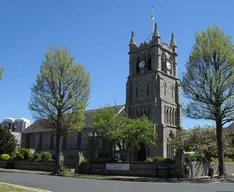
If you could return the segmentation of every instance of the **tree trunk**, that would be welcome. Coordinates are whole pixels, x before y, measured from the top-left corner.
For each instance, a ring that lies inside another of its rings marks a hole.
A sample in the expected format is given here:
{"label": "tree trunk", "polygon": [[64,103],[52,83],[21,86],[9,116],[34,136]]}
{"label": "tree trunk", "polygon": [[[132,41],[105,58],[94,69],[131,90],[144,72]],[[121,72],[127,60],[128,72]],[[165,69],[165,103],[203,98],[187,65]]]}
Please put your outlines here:
{"label": "tree trunk", "polygon": [[61,138],[60,134],[57,133],[56,138],[56,169],[54,173],[55,174],[60,174],[62,170],[61,169],[61,161],[60,157],[61,149]]}
{"label": "tree trunk", "polygon": [[219,166],[218,170],[219,172],[219,176],[222,177],[224,176],[225,172],[224,162],[224,158],[223,141],[223,134],[222,123],[218,118],[216,121],[216,130],[217,144],[218,152]]}

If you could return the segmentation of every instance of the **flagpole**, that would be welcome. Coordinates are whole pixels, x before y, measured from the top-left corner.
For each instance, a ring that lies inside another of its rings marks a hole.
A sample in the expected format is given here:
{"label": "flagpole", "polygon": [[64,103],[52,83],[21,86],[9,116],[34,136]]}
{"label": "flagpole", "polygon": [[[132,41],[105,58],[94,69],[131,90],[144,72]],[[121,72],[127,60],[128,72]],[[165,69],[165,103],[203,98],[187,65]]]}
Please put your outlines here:
{"label": "flagpole", "polygon": [[154,11],[154,7],[152,5],[152,12],[151,16],[152,22],[152,31],[153,29],[152,33],[154,33],[155,22]]}

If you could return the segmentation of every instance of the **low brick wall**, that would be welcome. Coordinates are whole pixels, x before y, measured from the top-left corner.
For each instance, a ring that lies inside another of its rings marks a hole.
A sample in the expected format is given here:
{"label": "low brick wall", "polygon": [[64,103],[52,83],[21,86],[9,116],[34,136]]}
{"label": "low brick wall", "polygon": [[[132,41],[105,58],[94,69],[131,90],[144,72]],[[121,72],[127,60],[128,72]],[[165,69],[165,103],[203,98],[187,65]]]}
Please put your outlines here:
{"label": "low brick wall", "polygon": [[79,173],[107,175],[114,175],[133,176],[137,176],[152,177],[169,178],[176,177],[175,164],[157,163],[135,162],[132,162],[130,163],[129,164],[129,170],[108,170],[106,169],[106,165],[105,163],[95,164],[81,164],[79,168]]}
{"label": "low brick wall", "polygon": [[8,168],[15,169],[28,170],[45,171],[51,172],[55,169],[56,165],[55,161],[41,162],[43,161],[32,161],[23,160],[19,161],[0,161],[0,168]]}

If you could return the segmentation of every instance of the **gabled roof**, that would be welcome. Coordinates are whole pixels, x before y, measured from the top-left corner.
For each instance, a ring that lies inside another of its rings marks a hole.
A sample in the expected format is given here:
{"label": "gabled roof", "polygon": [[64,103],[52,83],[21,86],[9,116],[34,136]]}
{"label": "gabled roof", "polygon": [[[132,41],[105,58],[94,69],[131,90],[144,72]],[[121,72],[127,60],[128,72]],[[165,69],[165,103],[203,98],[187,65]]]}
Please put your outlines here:
{"label": "gabled roof", "polygon": [[[52,131],[52,129],[47,127],[45,127],[46,123],[46,120],[36,120],[36,121],[23,131],[21,133],[23,134],[28,133],[43,132],[47,132]],[[100,107],[99,109],[89,110],[85,111],[85,124],[84,128],[92,128],[93,126],[93,116],[94,112],[95,112],[101,109]],[[117,107],[118,115],[122,115],[125,114],[125,105],[118,105]]]}

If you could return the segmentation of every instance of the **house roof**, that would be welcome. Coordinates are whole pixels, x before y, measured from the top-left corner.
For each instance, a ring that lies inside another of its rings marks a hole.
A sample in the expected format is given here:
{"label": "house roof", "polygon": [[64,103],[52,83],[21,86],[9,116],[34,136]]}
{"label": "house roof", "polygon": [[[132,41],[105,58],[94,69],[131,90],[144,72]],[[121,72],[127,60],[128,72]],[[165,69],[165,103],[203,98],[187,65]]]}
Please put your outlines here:
{"label": "house roof", "polygon": [[[28,133],[43,132],[52,131],[52,129],[47,127],[45,127],[46,121],[47,120],[36,120],[36,121],[23,131],[21,133],[23,134]],[[85,111],[85,124],[84,128],[89,128],[93,127],[93,116],[94,112],[95,112],[101,109],[100,107],[99,109],[97,109],[89,110]],[[125,105],[118,105],[117,108],[118,114],[120,114],[121,115],[125,113]]]}

